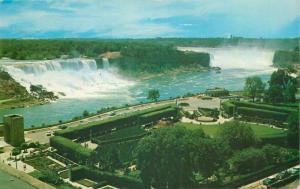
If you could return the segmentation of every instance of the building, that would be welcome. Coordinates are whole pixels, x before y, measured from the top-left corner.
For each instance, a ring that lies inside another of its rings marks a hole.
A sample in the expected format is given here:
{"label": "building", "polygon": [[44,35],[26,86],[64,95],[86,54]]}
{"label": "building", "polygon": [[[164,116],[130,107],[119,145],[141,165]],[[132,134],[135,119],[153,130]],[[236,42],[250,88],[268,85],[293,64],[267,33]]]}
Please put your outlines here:
{"label": "building", "polygon": [[25,142],[24,135],[24,120],[23,116],[19,115],[5,115],[3,119],[4,123],[4,139],[5,141],[13,146],[18,146]]}
{"label": "building", "polygon": [[205,92],[205,93],[207,96],[214,97],[218,97],[227,96],[229,95],[229,91],[223,88],[219,88],[215,87],[217,88],[207,89]]}

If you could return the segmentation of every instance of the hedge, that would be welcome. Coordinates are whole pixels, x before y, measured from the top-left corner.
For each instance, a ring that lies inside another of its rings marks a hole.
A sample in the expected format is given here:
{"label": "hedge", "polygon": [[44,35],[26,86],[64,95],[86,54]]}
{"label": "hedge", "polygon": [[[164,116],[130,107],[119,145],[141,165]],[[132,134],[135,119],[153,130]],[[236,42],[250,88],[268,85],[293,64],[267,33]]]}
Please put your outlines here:
{"label": "hedge", "polygon": [[97,182],[101,182],[106,181],[110,184],[117,187],[122,188],[137,188],[137,189],[141,188],[145,188],[141,180],[140,179],[132,178],[132,177],[116,175],[112,173],[98,170],[89,167],[79,166],[81,167],[72,168],[71,171],[71,181],[74,181],[86,178]]}
{"label": "hedge", "polygon": [[58,131],[54,134],[56,135],[66,137],[70,139],[74,139],[78,137],[86,136],[90,136],[90,134],[97,135],[103,133],[116,127],[120,127],[136,125],[140,124],[140,116],[146,114],[167,109],[172,107],[173,106],[169,104],[163,106],[157,107],[135,112],[120,116],[117,116],[113,118],[99,121],[75,127],[72,127],[64,130]]}
{"label": "hedge", "polygon": [[126,137],[114,139],[106,140],[102,141],[104,140],[94,139],[92,139],[92,142],[99,144],[97,145],[102,145],[115,143],[124,142],[131,140],[134,140],[143,138],[145,136],[150,134],[150,132],[146,133],[145,133],[138,135]]}
{"label": "hedge", "polygon": [[241,107],[237,107],[237,110],[238,114],[247,116],[251,116],[263,118],[270,119],[279,120],[277,121],[285,122],[287,120],[288,116],[288,114],[286,113],[279,112],[266,110],[254,108]]}
{"label": "hedge", "polygon": [[140,117],[140,123],[147,124],[153,122],[154,122],[163,118],[175,117],[173,118],[175,118],[177,114],[177,109],[172,107],[167,109],[166,109],[145,114],[141,116]]}
{"label": "hedge", "polygon": [[50,138],[50,146],[55,148],[56,150],[57,148],[58,154],[59,154],[68,158],[76,162],[85,162],[89,160],[90,159],[92,150],[88,149],[77,143],[73,142],[73,141],[63,137],[57,136],[55,136]]}
{"label": "hedge", "polygon": [[233,116],[234,111],[235,109],[235,105],[231,102],[233,101],[225,101],[227,102],[223,102],[222,105],[223,108],[226,114],[230,115],[228,116]]}
{"label": "hedge", "polygon": [[231,102],[236,106],[241,107],[253,108],[266,110],[278,112],[287,113],[297,112],[298,111],[292,108],[282,107],[283,106],[279,107],[274,105],[261,104],[246,102],[236,101]]}

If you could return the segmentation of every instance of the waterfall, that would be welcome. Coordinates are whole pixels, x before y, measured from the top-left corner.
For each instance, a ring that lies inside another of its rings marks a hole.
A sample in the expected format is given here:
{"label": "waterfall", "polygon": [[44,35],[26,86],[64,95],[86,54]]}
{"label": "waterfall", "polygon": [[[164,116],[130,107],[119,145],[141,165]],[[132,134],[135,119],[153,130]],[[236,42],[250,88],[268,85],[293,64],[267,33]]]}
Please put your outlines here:
{"label": "waterfall", "polygon": [[47,90],[55,92],[58,95],[63,95],[60,97],[69,98],[92,97],[106,96],[119,93],[129,93],[128,88],[134,84],[132,81],[128,81],[112,71],[107,71],[109,64],[107,59],[107,64],[104,69],[98,69],[95,60],[91,59],[55,59],[57,60],[33,61],[17,61],[1,62],[1,64],[6,71],[18,82],[29,90],[31,84],[44,86]]}
{"label": "waterfall", "polygon": [[110,64],[108,58],[102,58],[103,68],[104,70],[108,70],[110,66]]}
{"label": "waterfall", "polygon": [[263,70],[271,70],[272,62],[274,54],[273,50],[266,49],[253,47],[221,47],[215,48],[195,47],[178,47],[179,50],[187,51],[202,52],[206,52],[210,54],[210,65],[214,67],[219,67],[223,69],[233,69],[231,68],[240,69]]}

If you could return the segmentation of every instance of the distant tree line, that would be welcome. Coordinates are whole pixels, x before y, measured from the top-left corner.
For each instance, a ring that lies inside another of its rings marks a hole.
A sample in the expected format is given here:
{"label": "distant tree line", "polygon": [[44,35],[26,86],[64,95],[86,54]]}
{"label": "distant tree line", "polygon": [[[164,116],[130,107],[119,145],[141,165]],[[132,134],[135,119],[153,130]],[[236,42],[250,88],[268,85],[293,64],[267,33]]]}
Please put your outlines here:
{"label": "distant tree line", "polygon": [[6,57],[21,60],[38,60],[59,58],[63,55],[69,58],[74,58],[84,56],[91,58],[100,58],[100,55],[106,52],[118,51],[121,52],[121,57],[116,59],[110,60],[112,64],[121,69],[118,69],[125,73],[138,73],[142,72],[151,73],[156,73],[174,69],[175,68],[184,67],[193,69],[193,67],[208,67],[210,59],[209,54],[205,53],[185,52],[177,50],[175,45],[159,43],[159,40],[155,41],[149,40],[70,40],[17,40],[13,39],[9,40],[0,40],[0,57]]}

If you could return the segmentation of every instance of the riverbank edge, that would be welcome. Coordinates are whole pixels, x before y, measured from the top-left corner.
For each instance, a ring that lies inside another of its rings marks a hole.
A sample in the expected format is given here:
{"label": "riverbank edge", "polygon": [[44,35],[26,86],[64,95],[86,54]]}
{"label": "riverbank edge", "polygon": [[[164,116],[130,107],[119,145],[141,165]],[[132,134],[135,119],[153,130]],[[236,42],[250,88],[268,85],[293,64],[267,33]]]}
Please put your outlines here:
{"label": "riverbank edge", "polygon": [[5,172],[6,173],[23,181],[38,189],[54,189],[56,188],[52,186],[37,179],[24,172],[22,172],[11,167],[1,162],[0,163],[0,170]]}
{"label": "riverbank edge", "polygon": [[[52,103],[47,101],[36,99],[31,99],[31,100],[24,102],[15,102],[11,104],[4,104],[0,102],[0,110],[11,109],[21,108],[25,108],[35,106],[42,105],[50,103]],[[15,100],[19,100],[17,99],[12,99],[12,101]],[[9,102],[10,99],[6,99],[9,100],[5,103]]]}
{"label": "riverbank edge", "polygon": [[190,67],[182,66],[182,67],[166,71],[159,73],[140,73],[136,75],[131,74],[133,73],[128,73],[120,71],[117,71],[120,75],[125,77],[131,80],[137,80],[142,81],[152,79],[157,77],[166,76],[178,76],[179,74],[196,73],[202,73],[214,71],[219,71],[222,69],[218,67],[201,67],[203,66],[196,67]]}

